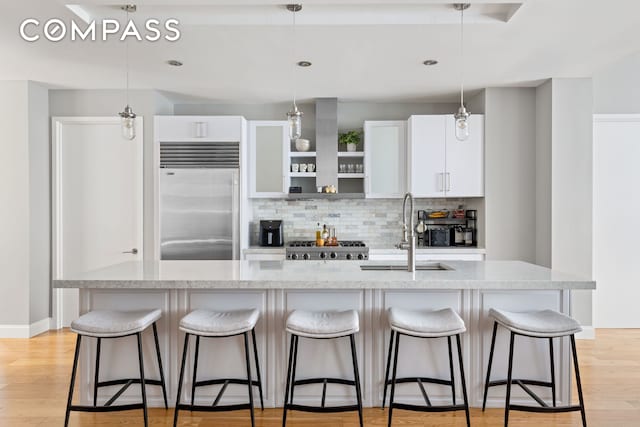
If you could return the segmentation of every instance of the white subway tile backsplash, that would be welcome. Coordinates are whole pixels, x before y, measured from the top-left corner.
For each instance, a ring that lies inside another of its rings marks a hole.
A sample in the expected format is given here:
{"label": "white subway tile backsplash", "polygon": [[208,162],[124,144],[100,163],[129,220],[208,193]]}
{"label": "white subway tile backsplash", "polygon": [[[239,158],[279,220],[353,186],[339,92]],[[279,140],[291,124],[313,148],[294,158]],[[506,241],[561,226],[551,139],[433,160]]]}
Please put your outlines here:
{"label": "white subway tile backsplash", "polygon": [[[362,240],[372,248],[391,248],[401,239],[402,207],[402,200],[396,199],[323,200],[292,200],[270,199],[254,200],[252,202],[253,220],[250,225],[250,244],[254,245],[258,243],[259,223],[260,219],[283,219],[285,241],[298,240],[314,240],[317,223],[336,226],[337,235],[340,240]],[[415,223],[417,210],[442,209],[451,210],[466,204],[465,199],[415,199],[414,223]]]}

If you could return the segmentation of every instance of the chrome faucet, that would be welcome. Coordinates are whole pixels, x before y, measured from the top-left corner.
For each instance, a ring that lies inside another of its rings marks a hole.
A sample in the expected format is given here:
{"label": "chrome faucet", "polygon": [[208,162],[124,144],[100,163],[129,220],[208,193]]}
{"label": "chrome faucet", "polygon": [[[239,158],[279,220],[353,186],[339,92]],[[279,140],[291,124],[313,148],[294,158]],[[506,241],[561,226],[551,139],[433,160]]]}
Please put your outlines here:
{"label": "chrome faucet", "polygon": [[[402,227],[403,233],[403,240],[395,247],[408,251],[407,266],[407,271],[412,272],[416,271],[415,270],[416,237],[414,231],[413,215],[414,209],[414,202],[412,194],[409,192],[405,194],[403,202],[403,215],[402,213],[403,221]],[[407,200],[410,200],[409,220],[407,225],[406,207]]]}

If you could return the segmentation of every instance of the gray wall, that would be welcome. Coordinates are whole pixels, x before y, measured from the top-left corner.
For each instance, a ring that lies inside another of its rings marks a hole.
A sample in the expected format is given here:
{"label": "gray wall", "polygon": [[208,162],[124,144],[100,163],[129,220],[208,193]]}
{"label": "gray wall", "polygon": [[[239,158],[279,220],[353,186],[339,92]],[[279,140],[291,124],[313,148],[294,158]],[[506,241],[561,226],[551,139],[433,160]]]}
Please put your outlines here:
{"label": "gray wall", "polygon": [[[144,195],[143,212],[144,218],[144,259],[153,259],[154,214],[153,199],[153,116],[163,114],[173,114],[173,104],[161,94],[152,90],[139,90],[130,92],[130,104],[138,116],[143,117],[144,142]],[[121,90],[49,90],[49,107],[51,116],[114,116],[125,107],[125,92]]]}
{"label": "gray wall", "polygon": [[551,106],[552,96],[552,84],[550,80],[536,88],[536,207],[535,245],[536,257],[536,264],[551,268],[551,238],[552,234],[551,221],[551,201],[552,189],[551,160],[552,152],[551,148],[552,138],[552,110]]}
{"label": "gray wall", "polygon": [[487,88],[485,94],[485,228],[485,243],[487,250],[487,259],[516,259],[535,263],[535,241],[536,237],[535,202],[536,185],[535,170],[535,113],[535,88]]}
{"label": "gray wall", "polygon": [[614,63],[593,75],[593,112],[597,114],[609,114],[640,113],[640,85],[638,82],[640,75],[640,52],[639,52]]}
{"label": "gray wall", "polygon": [[[593,153],[593,113],[592,82],[590,78],[583,79],[552,79],[552,86],[552,211],[551,256],[553,269],[589,278],[592,278],[592,213],[593,173],[592,161]],[[592,325],[592,291],[574,291],[572,301],[573,316],[584,325]]]}
{"label": "gray wall", "polygon": [[0,98],[9,102],[0,102],[0,122],[2,130],[2,138],[0,138],[0,148],[4,165],[0,169],[0,272],[0,325],[29,325],[29,256],[29,155],[28,132],[28,110],[27,81],[5,81],[0,83]]}
{"label": "gray wall", "polygon": [[28,136],[29,158],[29,255],[30,323],[50,317],[50,309],[51,289],[50,285],[51,273],[51,237],[50,158],[48,96],[48,89],[29,81],[28,86]]}

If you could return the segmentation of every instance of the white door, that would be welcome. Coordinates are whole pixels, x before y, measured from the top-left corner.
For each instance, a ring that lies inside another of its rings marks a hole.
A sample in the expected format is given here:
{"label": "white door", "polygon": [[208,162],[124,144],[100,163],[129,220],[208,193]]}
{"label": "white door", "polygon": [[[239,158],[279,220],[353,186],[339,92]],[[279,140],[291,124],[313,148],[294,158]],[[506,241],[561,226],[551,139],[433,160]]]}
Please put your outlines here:
{"label": "white door", "polygon": [[[137,137],[132,141],[122,139],[119,118],[71,117],[67,118],[53,118],[53,272],[54,278],[64,277],[122,262],[142,259],[143,235],[143,150],[142,118],[137,119]],[[66,326],[78,315],[78,290],[66,290],[55,293],[54,312],[57,327]]]}
{"label": "white door", "polygon": [[599,328],[640,328],[640,317],[638,313],[638,301],[640,301],[640,271],[637,267],[640,263],[640,254],[635,229],[640,209],[640,193],[637,189],[640,178],[640,115],[629,116],[606,115],[594,117],[593,194],[593,277],[597,284],[594,294],[594,327]]}
{"label": "white door", "polygon": [[459,141],[455,136],[455,120],[453,115],[446,116],[446,156],[445,189],[446,197],[483,197],[484,191],[484,115],[476,115],[469,116],[469,124],[470,134],[467,140]]}
{"label": "white door", "polygon": [[399,198],[404,195],[406,182],[406,121],[365,121],[364,125],[365,151],[365,163],[366,181],[365,190],[367,198]]}
{"label": "white door", "polygon": [[408,123],[409,132],[408,153],[409,179],[409,189],[415,197],[445,197],[445,115],[429,115],[427,116],[411,116]]}

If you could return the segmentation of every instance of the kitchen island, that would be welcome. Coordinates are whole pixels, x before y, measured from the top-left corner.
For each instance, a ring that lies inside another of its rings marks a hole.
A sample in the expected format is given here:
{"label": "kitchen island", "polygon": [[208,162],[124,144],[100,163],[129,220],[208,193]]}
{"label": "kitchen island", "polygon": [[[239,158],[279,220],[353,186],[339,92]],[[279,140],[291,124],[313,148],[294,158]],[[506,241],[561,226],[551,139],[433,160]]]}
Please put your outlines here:
{"label": "kitchen island", "polygon": [[[287,336],[284,330],[285,316],[294,309],[327,310],[355,309],[359,312],[361,328],[356,340],[363,387],[363,401],[366,406],[380,405],[389,333],[385,312],[391,306],[413,309],[454,308],[468,325],[462,343],[470,406],[481,406],[483,385],[490,344],[492,323],[486,315],[491,307],[515,311],[535,310],[548,308],[570,314],[570,292],[574,289],[595,289],[594,282],[519,261],[447,261],[430,267],[443,269],[413,272],[377,270],[361,271],[361,265],[377,266],[390,263],[346,261],[153,261],[124,263],[54,281],[55,288],[80,288],[80,310],[162,308],[163,316],[158,325],[169,395],[175,397],[181,346],[185,337],[177,330],[180,318],[196,308],[225,310],[255,307],[262,313],[256,331],[267,406],[282,406],[287,353]],[[333,342],[306,340],[300,345],[299,364],[300,378],[331,375],[349,377],[351,373],[347,339]],[[418,340],[403,340],[398,376],[420,375],[447,378],[449,374],[446,339]],[[197,377],[244,375],[242,342],[237,337],[202,341]],[[516,349],[514,375],[545,380],[549,377],[549,355],[546,341],[518,337]],[[105,342],[102,347],[101,379],[135,375],[135,339],[126,338],[117,343]],[[570,397],[569,344],[566,339],[556,343],[556,370],[559,404],[566,404]],[[95,342],[84,340],[79,396],[86,403],[92,400],[92,362],[95,358]],[[493,377],[506,377],[507,336],[502,330],[497,340]],[[342,404],[353,400],[352,388],[335,385],[327,390],[327,404]],[[422,395],[415,385],[408,384],[397,387],[397,401],[421,403]],[[305,404],[319,404],[319,385],[296,389],[296,401]],[[152,338],[145,335],[145,367],[151,377],[157,377]],[[451,402],[449,387],[428,386],[430,399],[437,403]],[[246,387],[230,388],[224,397],[226,404],[246,401]],[[198,390],[196,404],[210,404],[215,398],[217,387]],[[504,402],[504,388],[494,387],[490,392],[488,406],[501,406]],[[150,405],[162,406],[159,391],[152,387],[148,392]],[[133,386],[119,401],[137,401],[140,392]],[[191,372],[185,372],[185,398],[190,399]],[[524,394],[514,388],[512,402],[527,400]],[[542,390],[540,396],[550,396],[549,390]],[[106,397],[111,390],[100,390]]]}

